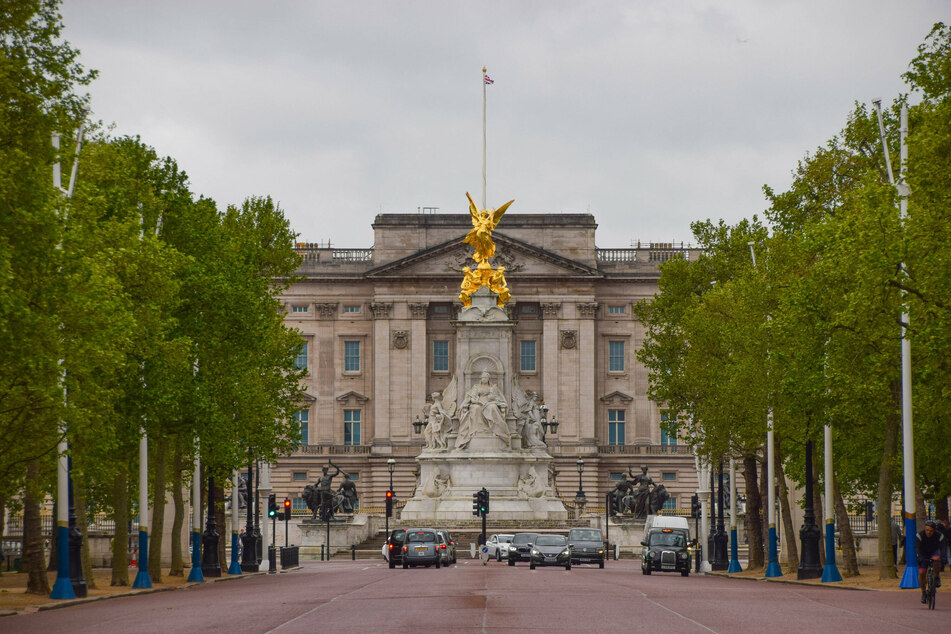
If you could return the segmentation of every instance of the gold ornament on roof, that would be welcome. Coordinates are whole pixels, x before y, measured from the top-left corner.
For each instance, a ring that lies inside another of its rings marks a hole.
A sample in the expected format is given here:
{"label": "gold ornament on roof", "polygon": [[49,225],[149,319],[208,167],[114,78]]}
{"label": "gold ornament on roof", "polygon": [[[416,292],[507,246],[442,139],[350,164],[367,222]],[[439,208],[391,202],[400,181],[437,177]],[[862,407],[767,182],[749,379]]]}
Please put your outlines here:
{"label": "gold ornament on roof", "polygon": [[495,253],[495,245],[491,234],[507,209],[515,200],[510,201],[497,209],[480,211],[469,194],[467,194],[473,227],[462,241],[476,248],[472,258],[479,264],[474,271],[469,267],[462,268],[465,275],[461,285],[462,291],[459,298],[465,308],[471,306],[471,295],[479,288],[485,286],[497,295],[497,304],[501,309],[511,296],[504,277],[504,267],[493,270],[488,261]]}

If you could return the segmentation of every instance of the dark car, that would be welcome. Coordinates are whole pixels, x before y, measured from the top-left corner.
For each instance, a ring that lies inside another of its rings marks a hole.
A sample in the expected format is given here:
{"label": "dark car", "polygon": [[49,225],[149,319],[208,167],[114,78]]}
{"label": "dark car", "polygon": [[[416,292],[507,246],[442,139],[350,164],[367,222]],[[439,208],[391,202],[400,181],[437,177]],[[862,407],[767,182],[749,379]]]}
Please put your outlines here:
{"label": "dark car", "polygon": [[690,554],[688,550],[688,539],[684,532],[676,529],[665,528],[650,530],[645,541],[640,542],[644,546],[642,558],[642,573],[649,576],[653,571],[680,572],[683,577],[689,576],[690,568]]}
{"label": "dark car", "polygon": [[508,551],[508,565],[513,566],[519,561],[531,561],[531,547],[538,535],[535,533],[517,533],[512,539]]}
{"label": "dark car", "polygon": [[533,571],[537,566],[564,566],[566,570],[571,570],[571,562],[566,537],[561,535],[537,535],[530,552],[530,567]]}
{"label": "dark car", "polygon": [[391,569],[402,563],[403,547],[406,533],[405,529],[394,529],[387,541],[387,547],[388,551],[387,556],[388,564]]}
{"label": "dark car", "polygon": [[602,533],[599,529],[585,528],[573,528],[569,530],[567,540],[573,564],[588,563],[592,564],[597,563],[603,569],[606,555]]}
{"label": "dark car", "polygon": [[440,541],[436,531],[431,529],[407,529],[403,549],[402,565],[404,569],[421,565],[428,567],[434,565],[439,569],[443,553],[439,547]]}

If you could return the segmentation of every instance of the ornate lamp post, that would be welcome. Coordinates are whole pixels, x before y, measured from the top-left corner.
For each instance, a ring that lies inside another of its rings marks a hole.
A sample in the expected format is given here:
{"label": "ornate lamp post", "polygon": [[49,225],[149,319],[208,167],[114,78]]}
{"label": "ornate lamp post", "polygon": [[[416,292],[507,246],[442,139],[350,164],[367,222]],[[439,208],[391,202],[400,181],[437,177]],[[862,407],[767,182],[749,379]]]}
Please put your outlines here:
{"label": "ornate lamp post", "polygon": [[549,409],[546,405],[542,404],[540,408],[542,419],[541,423],[543,430],[543,441],[548,434],[549,428],[553,435],[556,435],[559,424],[556,417],[553,415],[550,423],[547,419]]}
{"label": "ornate lamp post", "polygon": [[[389,474],[389,492],[392,492],[393,488],[393,475],[395,468],[396,461],[392,458],[389,458],[386,463]],[[388,526],[389,518],[389,514],[385,512],[385,533],[387,541],[390,535]],[[417,421],[419,420],[417,416]]]}
{"label": "ornate lamp post", "polygon": [[419,435],[422,431],[422,428],[427,425],[428,421],[421,421],[418,414],[412,424],[415,434]]}
{"label": "ornate lamp post", "polygon": [[820,531],[816,523],[815,518],[813,491],[813,441],[807,440],[805,448],[806,452],[805,497],[804,520],[800,530],[801,550],[800,564],[797,573],[798,579],[808,579],[819,578],[823,575],[819,555],[819,545]]}
{"label": "ornate lamp post", "polygon": [[576,462],[576,467],[579,478],[579,486],[576,494],[575,501],[577,505],[577,510],[579,518],[584,511],[584,508],[586,504],[586,498],[582,484],[582,476],[584,469],[584,462],[580,456]]}
{"label": "ornate lamp post", "polygon": [[713,560],[711,565],[714,570],[727,570],[729,566],[727,555],[727,550],[728,538],[725,531],[724,518],[723,464],[721,459],[718,465],[717,474],[718,483],[717,492],[717,505],[716,528],[714,536]]}

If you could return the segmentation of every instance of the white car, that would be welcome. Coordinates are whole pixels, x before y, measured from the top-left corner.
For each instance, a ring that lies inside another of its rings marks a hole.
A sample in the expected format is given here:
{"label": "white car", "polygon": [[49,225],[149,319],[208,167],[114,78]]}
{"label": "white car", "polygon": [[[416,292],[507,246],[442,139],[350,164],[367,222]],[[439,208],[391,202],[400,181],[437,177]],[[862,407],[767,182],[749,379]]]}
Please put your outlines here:
{"label": "white car", "polygon": [[493,558],[500,562],[508,558],[508,548],[514,534],[495,534],[490,536],[486,543],[489,558]]}

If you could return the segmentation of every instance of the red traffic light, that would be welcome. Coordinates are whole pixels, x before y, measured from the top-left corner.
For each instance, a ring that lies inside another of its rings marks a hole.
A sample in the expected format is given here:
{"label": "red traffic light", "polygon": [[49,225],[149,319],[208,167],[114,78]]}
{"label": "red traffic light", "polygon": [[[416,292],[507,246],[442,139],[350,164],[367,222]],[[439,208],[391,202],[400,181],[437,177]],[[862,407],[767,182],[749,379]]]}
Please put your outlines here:
{"label": "red traffic light", "polygon": [[284,506],[285,510],[289,510],[291,507],[291,500],[285,498],[284,502]]}
{"label": "red traffic light", "polygon": [[387,490],[386,493],[386,497],[387,499],[391,499],[393,495],[393,493],[391,490]]}

